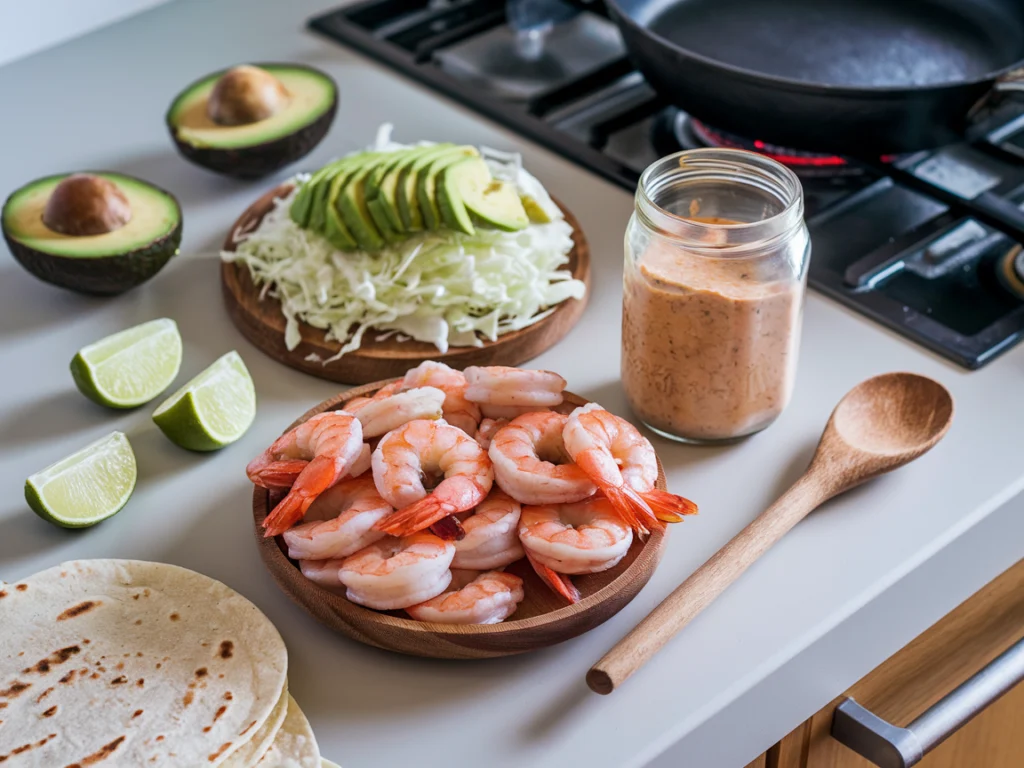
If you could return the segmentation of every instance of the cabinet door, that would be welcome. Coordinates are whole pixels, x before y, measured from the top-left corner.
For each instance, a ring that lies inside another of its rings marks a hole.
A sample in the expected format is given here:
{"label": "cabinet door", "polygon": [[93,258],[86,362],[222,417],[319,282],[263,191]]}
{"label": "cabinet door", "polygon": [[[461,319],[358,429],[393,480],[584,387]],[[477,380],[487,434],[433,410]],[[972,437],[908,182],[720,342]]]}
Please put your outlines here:
{"label": "cabinet door", "polygon": [[[833,739],[830,732],[834,708],[849,696],[878,716],[897,726],[905,726],[1024,636],[1024,561],[1020,561],[882,664],[772,748],[765,756],[765,768],[869,768],[873,765]],[[1021,768],[1024,764],[1024,683],[997,700],[919,763],[920,768]]]}

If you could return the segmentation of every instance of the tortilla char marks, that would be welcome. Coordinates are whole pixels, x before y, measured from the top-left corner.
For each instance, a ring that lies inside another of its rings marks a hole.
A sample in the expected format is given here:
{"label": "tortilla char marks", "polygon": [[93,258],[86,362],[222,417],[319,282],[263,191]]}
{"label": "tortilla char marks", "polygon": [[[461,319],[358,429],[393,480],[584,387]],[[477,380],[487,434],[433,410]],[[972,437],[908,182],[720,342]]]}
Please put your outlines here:
{"label": "tortilla char marks", "polygon": [[86,768],[86,766],[92,766],[105,760],[111,756],[125,740],[126,736],[122,735],[116,739],[100,748],[97,752],[84,758],[79,762],[67,765],[65,768]]}
{"label": "tortilla char marks", "polygon": [[19,584],[15,587],[17,591],[23,592],[27,590],[29,585],[25,584]]}
{"label": "tortilla char marks", "polygon": [[144,687],[145,682],[143,678],[139,678],[136,682],[136,686],[140,688]]}
{"label": "tortilla char marks", "polygon": [[171,613],[169,617],[171,621],[176,622],[180,620],[180,615],[176,612],[172,613]]}
{"label": "tortilla char marks", "polygon": [[230,640],[223,640],[220,644],[218,655],[224,660],[232,658],[234,650],[234,643]]}
{"label": "tortilla char marks", "polygon": [[132,718],[132,719],[136,719],[144,713],[144,710],[140,709],[138,709],[133,713]]}
{"label": "tortilla char marks", "polygon": [[253,720],[244,730],[241,731],[239,735],[243,736],[247,733],[256,725],[257,721]]}
{"label": "tortilla char marks", "polygon": [[51,707],[42,713],[42,717],[47,718],[54,716],[58,712],[58,708],[56,705]]}
{"label": "tortilla char marks", "polygon": [[57,650],[38,662],[33,666],[23,670],[23,674],[37,673],[44,674],[50,672],[52,667],[65,663],[74,656],[80,653],[82,649],[77,645],[73,645]]}
{"label": "tortilla char marks", "polygon": [[15,698],[31,687],[31,683],[25,683],[20,681],[16,681],[6,689],[0,691],[0,698]]}
{"label": "tortilla char marks", "polygon": [[93,609],[102,605],[102,601],[98,601],[88,600],[71,607],[67,609],[57,616],[57,621],[63,621],[77,617],[89,612]]}
{"label": "tortilla char marks", "polygon": [[[221,705],[215,713],[211,725],[206,726],[202,729],[204,733],[208,733],[216,723],[226,712],[228,708],[227,705]],[[243,735],[250,729],[248,728],[239,735]]]}
{"label": "tortilla char marks", "polygon": [[8,593],[4,590],[0,590],[0,599],[2,599],[8,596]]}
{"label": "tortilla char marks", "polygon": [[56,689],[54,687],[50,687],[43,691],[36,699],[36,703],[39,704],[51,693]]}
{"label": "tortilla char marks", "polygon": [[183,703],[184,707],[190,706],[194,699],[194,692],[190,689],[186,693],[183,699]]}
{"label": "tortilla char marks", "polygon": [[14,749],[9,753],[4,755],[0,755],[0,765],[11,758],[29,751],[33,749],[42,747],[51,740],[58,736],[55,734],[51,734],[35,743],[28,743]]}
{"label": "tortilla char marks", "polygon": [[226,742],[215,752],[211,754],[208,758],[209,762],[215,762],[219,759],[222,754],[232,746],[232,742]]}
{"label": "tortilla char marks", "polygon": [[122,675],[112,680],[110,684],[113,686],[126,684],[128,682],[126,676]]}

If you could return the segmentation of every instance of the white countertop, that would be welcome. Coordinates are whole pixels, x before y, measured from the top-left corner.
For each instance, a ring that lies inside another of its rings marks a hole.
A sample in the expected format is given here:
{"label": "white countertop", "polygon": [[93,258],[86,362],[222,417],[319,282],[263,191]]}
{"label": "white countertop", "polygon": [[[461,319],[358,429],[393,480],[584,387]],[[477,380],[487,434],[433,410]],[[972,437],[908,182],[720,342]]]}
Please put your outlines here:
{"label": "white countertop", "polygon": [[[634,602],[609,622],[577,640],[526,656],[483,662],[436,662],[388,654],[329,633],[284,597],[262,566],[253,542],[245,464],[303,410],[336,391],[336,386],[281,367],[250,346],[232,326],[221,304],[216,249],[239,211],[276,181],[243,183],[216,177],[178,158],[163,127],[164,110],[177,90],[203,73],[246,60],[295,60],[324,68],[338,80],[342,96],[338,119],[324,143],[299,167],[311,168],[370,141],[379,122],[393,121],[397,140],[437,139],[520,150],[528,166],[579,218],[592,245],[595,289],[580,326],[536,364],[564,372],[572,389],[625,414],[618,372],[621,241],[632,204],[629,194],[304,29],[303,21],[333,1],[181,0],[0,69],[3,121],[0,193],[48,173],[92,168],[124,171],[161,185],[178,195],[185,213],[183,253],[150,283],[115,299],[93,299],[58,290],[27,275],[2,248],[0,270],[0,577],[12,580],[73,557],[131,557],[172,562],[221,579],[256,602],[277,624],[291,649],[290,687],[312,720],[324,753],[347,768],[429,765],[553,768],[557,766],[734,768],[742,766],[1024,553],[1022,347],[975,373],[959,369],[815,294],[809,296],[799,376],[793,404],[774,427],[740,446],[693,449],[656,440],[673,489],[699,501],[702,515],[674,528],[662,566]],[[766,506],[802,469],[834,403],[857,381],[895,368],[917,371],[941,380],[956,395],[958,416],[947,440],[918,463],[834,502],[807,520],[621,689],[607,698],[591,694],[584,685],[585,670],[667,593]],[[186,345],[180,384],[229,349],[238,348],[253,374],[259,399],[258,421],[240,442],[214,455],[192,455],[168,443],[150,421],[150,407],[122,414],[95,407],[76,392],[66,366],[78,347],[127,326],[162,315],[177,319]],[[133,499],[115,519],[83,532],[60,531],[33,516],[22,499],[24,477],[115,428],[127,432],[136,450],[141,477]]]}

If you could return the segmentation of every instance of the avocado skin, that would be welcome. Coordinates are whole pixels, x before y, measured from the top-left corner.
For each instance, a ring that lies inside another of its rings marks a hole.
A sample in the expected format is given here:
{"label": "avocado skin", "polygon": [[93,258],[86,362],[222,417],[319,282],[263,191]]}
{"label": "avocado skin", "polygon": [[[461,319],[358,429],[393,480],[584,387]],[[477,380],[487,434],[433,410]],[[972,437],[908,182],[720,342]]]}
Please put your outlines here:
{"label": "avocado skin", "polygon": [[337,111],[338,99],[336,94],[334,99],[326,112],[310,124],[289,135],[264,143],[242,148],[222,149],[195,146],[177,139],[175,127],[167,116],[166,124],[179,153],[191,162],[218,173],[240,179],[258,179],[271,174],[301,159],[317,146],[329,130]]}
{"label": "avocado skin", "polygon": [[166,235],[139,249],[123,254],[101,257],[79,258],[52,255],[28,247],[4,233],[5,239],[15,259],[29,272],[39,279],[54,285],[80,293],[101,296],[110,296],[122,293],[148,280],[161,270],[168,261],[178,253],[182,235],[182,221],[179,204],[178,223],[174,229]]}

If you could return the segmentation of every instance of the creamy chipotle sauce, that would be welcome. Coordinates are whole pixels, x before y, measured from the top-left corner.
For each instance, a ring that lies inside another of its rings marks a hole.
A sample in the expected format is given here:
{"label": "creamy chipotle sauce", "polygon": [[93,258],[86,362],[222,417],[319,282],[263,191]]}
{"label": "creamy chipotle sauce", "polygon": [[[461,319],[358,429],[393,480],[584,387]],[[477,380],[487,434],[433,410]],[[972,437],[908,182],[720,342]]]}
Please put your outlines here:
{"label": "creamy chipotle sauce", "polygon": [[[765,281],[762,275],[752,274],[750,261],[699,255],[654,239],[635,265],[627,264],[624,285],[622,378],[626,394],[638,417],[653,428],[685,438],[713,441],[743,436],[758,431],[772,422],[787,405],[792,389],[799,343],[802,285],[795,280]],[[701,218],[708,223],[735,223]]]}

